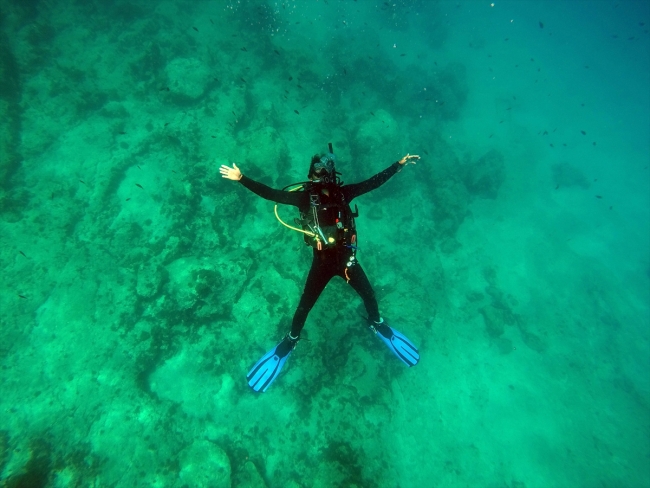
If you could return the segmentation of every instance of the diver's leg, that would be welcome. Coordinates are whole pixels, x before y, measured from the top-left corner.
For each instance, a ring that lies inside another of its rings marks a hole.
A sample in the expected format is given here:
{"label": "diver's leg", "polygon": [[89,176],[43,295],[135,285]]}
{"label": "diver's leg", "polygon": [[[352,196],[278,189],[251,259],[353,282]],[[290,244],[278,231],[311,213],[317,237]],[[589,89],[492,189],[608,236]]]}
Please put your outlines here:
{"label": "diver's leg", "polygon": [[363,301],[368,314],[369,321],[380,322],[380,316],[377,302],[374,291],[367,277],[360,264],[357,264],[347,269],[347,278],[344,270],[342,277],[349,280],[348,282],[357,293],[359,294]]}
{"label": "diver's leg", "polygon": [[374,292],[365,273],[359,264],[347,269],[347,275],[349,278],[349,284],[357,291],[364,301],[365,306],[369,316],[368,320],[371,330],[377,334],[378,336],[403,363],[410,367],[416,365],[419,361],[419,352],[415,345],[407,338],[403,334],[386,324],[379,314],[378,307]]}
{"label": "diver's leg", "polygon": [[315,254],[312,263],[299,304],[293,318],[291,332],[291,337],[298,337],[303,327],[307,317],[326,285],[335,274],[335,270],[327,260],[321,258]]}

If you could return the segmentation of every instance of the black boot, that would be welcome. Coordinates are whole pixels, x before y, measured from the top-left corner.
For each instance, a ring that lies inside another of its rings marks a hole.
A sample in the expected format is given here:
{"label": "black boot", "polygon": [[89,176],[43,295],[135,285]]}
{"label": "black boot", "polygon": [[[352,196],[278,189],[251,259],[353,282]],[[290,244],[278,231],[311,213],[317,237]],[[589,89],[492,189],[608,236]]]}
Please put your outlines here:
{"label": "black boot", "polygon": [[276,350],[276,354],[281,358],[282,358],[289,354],[296,346],[299,339],[299,334],[297,337],[293,337],[290,331],[283,339],[281,343],[277,346]]}

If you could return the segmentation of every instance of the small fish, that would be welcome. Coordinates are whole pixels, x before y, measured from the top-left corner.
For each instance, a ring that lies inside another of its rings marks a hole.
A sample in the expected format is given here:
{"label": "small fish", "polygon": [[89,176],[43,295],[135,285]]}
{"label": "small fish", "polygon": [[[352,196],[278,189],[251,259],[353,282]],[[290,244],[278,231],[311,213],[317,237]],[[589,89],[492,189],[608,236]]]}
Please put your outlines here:
{"label": "small fish", "polygon": [[216,138],[216,136],[212,135],[211,134],[211,138]]}
{"label": "small fish", "polygon": [[376,115],[372,112],[369,113],[373,116],[374,116]]}
{"label": "small fish", "polygon": [[580,131],[582,135],[586,135],[586,132],[583,130]]}
{"label": "small fish", "polygon": [[559,187],[559,184],[557,184],[555,188],[556,191]]}
{"label": "small fish", "polygon": [[544,24],[540,21],[539,22],[539,27],[543,29],[544,28]]}
{"label": "small fish", "polygon": [[138,164],[137,166],[136,164],[137,168],[141,170],[141,168]]}
{"label": "small fish", "polygon": [[592,146],[596,146],[596,142],[591,143],[594,145]]}
{"label": "small fish", "polygon": [[119,133],[120,135],[124,135],[127,133],[124,131],[120,131]]}
{"label": "small fish", "polygon": [[87,184],[82,180],[80,178],[79,182],[80,182],[85,185]]}
{"label": "small fish", "polygon": [[167,121],[164,125],[164,127],[166,127],[171,123],[168,122]]}
{"label": "small fish", "polygon": [[427,150],[424,150],[424,152],[426,155],[430,155],[429,154]]}
{"label": "small fish", "polygon": [[246,80],[242,77],[240,78],[242,82],[246,83]]}
{"label": "small fish", "polygon": [[612,210],[613,208],[613,206],[611,206],[610,205],[609,210]]}
{"label": "small fish", "polygon": [[135,182],[135,186],[139,187],[140,189],[144,189],[143,188],[140,184],[136,183]]}
{"label": "small fish", "polygon": [[130,197],[125,200],[126,201],[128,201],[132,199]]}
{"label": "small fish", "polygon": [[23,251],[19,251],[20,254],[26,258],[27,257]]}
{"label": "small fish", "polygon": [[195,27],[192,28],[197,32],[199,32],[199,30]]}
{"label": "small fish", "polygon": [[299,84],[296,85],[296,86],[301,89],[304,88]]}
{"label": "small fish", "polygon": [[244,47],[240,48],[241,51],[247,52],[247,49]]}
{"label": "small fish", "polygon": [[168,87],[162,87],[164,88],[160,88],[159,91],[164,91],[168,90]]}
{"label": "small fish", "polygon": [[553,148],[555,146],[553,144],[549,144],[549,146]]}
{"label": "small fish", "polygon": [[280,55],[280,53],[276,50],[274,50],[275,54]]}
{"label": "small fish", "polygon": [[347,75],[347,71],[344,67],[343,71],[345,75]]}
{"label": "small fish", "polygon": [[212,25],[213,24],[214,26],[214,23],[212,19],[209,19]]}
{"label": "small fish", "polygon": [[400,56],[401,57],[403,57],[407,55],[405,53],[401,53]]}
{"label": "small fish", "polygon": [[594,196],[598,199],[602,199],[602,197],[603,196],[599,195]]}
{"label": "small fish", "polygon": [[219,79],[215,77],[216,78],[213,78],[214,81],[219,82]]}
{"label": "small fish", "polygon": [[19,294],[17,295],[22,299],[27,299],[27,297],[23,295]]}
{"label": "small fish", "polygon": [[292,81],[293,79],[293,77],[291,76],[289,76],[288,81]]}
{"label": "small fish", "polygon": [[234,111],[232,111],[232,113],[236,118],[236,115]]}
{"label": "small fish", "polygon": [[543,135],[542,133],[543,136],[548,135],[548,131],[544,130]]}
{"label": "small fish", "polygon": [[299,115],[299,111],[298,110],[294,110],[294,114],[295,113]]}
{"label": "small fish", "polygon": [[509,38],[505,38],[504,41],[509,41]]}

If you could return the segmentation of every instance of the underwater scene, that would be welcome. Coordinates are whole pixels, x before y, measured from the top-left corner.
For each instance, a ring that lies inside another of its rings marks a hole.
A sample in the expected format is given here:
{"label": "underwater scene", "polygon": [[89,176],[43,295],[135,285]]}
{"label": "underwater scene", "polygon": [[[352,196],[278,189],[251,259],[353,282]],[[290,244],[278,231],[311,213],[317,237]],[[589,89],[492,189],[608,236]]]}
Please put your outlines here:
{"label": "underwater scene", "polygon": [[[650,487],[650,3],[646,1],[226,0],[0,0],[0,485],[10,487],[250,487],[255,488],[566,487]],[[321,213],[337,197],[333,208],[347,217],[332,221],[330,238]],[[331,270],[325,289],[309,285]]]}

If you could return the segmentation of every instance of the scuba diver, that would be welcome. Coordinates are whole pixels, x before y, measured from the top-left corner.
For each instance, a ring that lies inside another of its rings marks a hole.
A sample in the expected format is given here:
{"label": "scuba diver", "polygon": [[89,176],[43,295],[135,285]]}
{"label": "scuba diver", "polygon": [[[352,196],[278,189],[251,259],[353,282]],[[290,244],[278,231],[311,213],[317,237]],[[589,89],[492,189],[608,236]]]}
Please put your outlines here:
{"label": "scuba diver", "polygon": [[300,334],[309,313],[329,281],[335,276],[339,276],[347,281],[363,300],[368,316],[369,327],[407,367],[415,366],[419,360],[419,352],[410,340],[386,323],[380,315],[374,292],[366,275],[356,258],[357,238],[355,219],[358,215],[358,208],[353,213],[349,203],[355,198],[379,187],[385,183],[408,163],[414,164],[421,157],[408,154],[378,174],[360,183],[344,185],[335,166],[336,161],[330,142],[329,153],[312,156],[307,182],[290,185],[282,190],[271,188],[243,175],[235,163],[232,167],[222,165],[219,170],[223,178],[240,182],[244,187],[265,199],[278,203],[297,207],[301,218],[294,221],[302,228],[293,227],[283,222],[275,209],[276,216],[282,224],[303,234],[306,243],[313,248],[313,260],[299,304],[294,315],[290,332],[285,335],[281,342],[263,356],[253,367],[247,375],[248,384],[255,391],[264,392],[277,377],[300,338]]}

